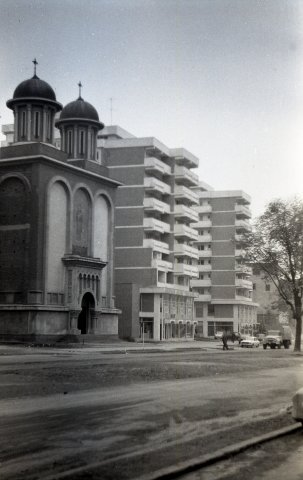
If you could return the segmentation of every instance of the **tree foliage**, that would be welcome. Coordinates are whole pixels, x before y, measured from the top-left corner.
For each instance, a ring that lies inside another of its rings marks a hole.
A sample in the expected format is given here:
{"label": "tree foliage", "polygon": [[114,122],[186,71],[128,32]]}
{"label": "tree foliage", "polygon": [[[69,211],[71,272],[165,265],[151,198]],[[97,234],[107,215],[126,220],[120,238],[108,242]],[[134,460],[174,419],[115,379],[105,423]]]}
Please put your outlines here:
{"label": "tree foliage", "polygon": [[301,351],[302,315],[303,271],[303,201],[296,198],[290,201],[276,200],[270,203],[263,214],[256,221],[252,232],[246,238],[247,260],[256,264],[268,275],[276,287],[281,298],[291,310],[296,323],[295,351]]}

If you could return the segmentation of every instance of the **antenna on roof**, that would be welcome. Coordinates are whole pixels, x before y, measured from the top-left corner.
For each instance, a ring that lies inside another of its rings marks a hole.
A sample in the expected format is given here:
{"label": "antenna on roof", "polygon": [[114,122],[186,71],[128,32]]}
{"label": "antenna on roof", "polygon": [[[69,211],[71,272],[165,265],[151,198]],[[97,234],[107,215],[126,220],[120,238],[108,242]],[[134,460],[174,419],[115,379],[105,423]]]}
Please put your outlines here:
{"label": "antenna on roof", "polygon": [[111,96],[110,101],[110,125],[113,125],[113,99]]}

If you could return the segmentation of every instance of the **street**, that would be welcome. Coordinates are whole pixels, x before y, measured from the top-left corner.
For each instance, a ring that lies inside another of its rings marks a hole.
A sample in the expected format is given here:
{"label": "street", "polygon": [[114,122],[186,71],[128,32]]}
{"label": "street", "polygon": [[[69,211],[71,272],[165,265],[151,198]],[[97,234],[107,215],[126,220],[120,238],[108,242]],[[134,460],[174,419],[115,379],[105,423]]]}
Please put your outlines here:
{"label": "street", "polygon": [[242,440],[288,425],[293,422],[289,409],[292,396],[303,384],[303,358],[288,350],[236,349],[226,352],[209,344],[196,350],[112,353],[101,349],[63,349],[59,350],[18,347],[0,347],[1,398],[0,403],[1,438],[0,442],[1,462],[1,478],[19,480],[69,478],[63,473],[69,471],[70,478],[117,479],[132,479]]}

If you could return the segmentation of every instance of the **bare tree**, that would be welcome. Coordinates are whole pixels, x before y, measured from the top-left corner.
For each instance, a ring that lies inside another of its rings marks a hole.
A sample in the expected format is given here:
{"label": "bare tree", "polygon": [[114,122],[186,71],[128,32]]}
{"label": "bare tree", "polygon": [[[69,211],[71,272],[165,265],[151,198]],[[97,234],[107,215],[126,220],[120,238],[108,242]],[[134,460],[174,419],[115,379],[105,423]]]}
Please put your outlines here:
{"label": "bare tree", "polygon": [[281,298],[291,310],[296,324],[296,330],[294,351],[301,351],[302,317],[303,265],[303,201],[299,199],[294,199],[290,201],[285,201],[278,199],[270,203],[267,207],[263,215],[260,216],[255,223],[252,233],[246,236],[247,260],[256,264],[268,275],[276,287]]}

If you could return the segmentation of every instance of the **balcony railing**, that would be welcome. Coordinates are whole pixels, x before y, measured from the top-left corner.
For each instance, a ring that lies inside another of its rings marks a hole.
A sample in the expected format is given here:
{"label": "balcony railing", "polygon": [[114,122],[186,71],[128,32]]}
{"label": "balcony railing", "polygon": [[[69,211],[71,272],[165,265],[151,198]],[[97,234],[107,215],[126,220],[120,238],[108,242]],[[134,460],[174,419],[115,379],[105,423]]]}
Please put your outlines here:
{"label": "balcony railing", "polygon": [[166,214],[170,212],[170,206],[166,203],[162,201],[152,197],[145,197],[144,199],[144,203],[143,203],[145,211],[156,211],[163,214]]}
{"label": "balcony railing", "polygon": [[151,218],[144,218],[144,229],[147,231],[157,231],[161,233],[169,233],[170,231],[170,225],[164,222],[157,219]]}
{"label": "balcony railing", "polygon": [[237,278],[235,282],[237,288],[238,287],[243,288],[251,290],[253,289],[253,285],[251,281],[249,280],[243,279],[239,279]]}
{"label": "balcony railing", "polygon": [[210,302],[212,297],[211,298],[211,294],[200,294],[193,300],[196,302]]}
{"label": "balcony railing", "polygon": [[212,221],[208,219],[206,220],[200,220],[194,224],[190,225],[194,228],[210,228],[212,225]]}
{"label": "balcony railing", "polygon": [[197,186],[199,183],[199,179],[198,175],[194,173],[190,170],[183,166],[177,165],[176,164],[174,176],[175,174],[175,180],[183,183],[187,185],[188,186]]}
{"label": "balcony railing", "polygon": [[207,258],[212,257],[212,251],[211,249],[208,249],[204,250],[198,250],[198,252],[199,258]]}
{"label": "balcony railing", "polygon": [[247,218],[251,218],[252,214],[250,209],[247,206],[239,204],[235,206],[235,208],[236,214],[240,216],[240,215]]}
{"label": "balcony railing", "polygon": [[244,273],[248,275],[252,275],[253,274],[252,267],[251,267],[244,265],[236,265],[235,267],[235,271],[238,272]]}
{"label": "balcony railing", "polygon": [[198,259],[199,255],[197,248],[191,246],[186,244],[182,244],[176,243],[174,245],[174,253],[176,257],[179,256],[187,256],[193,258]]}
{"label": "balcony railing", "polygon": [[198,205],[200,206],[196,207],[196,211],[199,213],[208,213],[212,212],[212,206],[210,205]]}
{"label": "balcony railing", "polygon": [[176,218],[183,218],[187,219],[192,222],[198,222],[199,217],[197,212],[192,208],[182,204],[178,205],[175,205],[174,210],[175,219]]}
{"label": "balcony railing", "polygon": [[239,231],[243,230],[246,231],[251,231],[252,229],[252,228],[249,222],[244,220],[237,220],[237,218],[235,222],[236,230]]}
{"label": "balcony railing", "polygon": [[168,271],[172,271],[173,270],[173,266],[172,262],[170,262],[160,259],[153,259],[152,262],[152,267],[159,269]]}
{"label": "balcony railing", "polygon": [[198,271],[201,272],[208,272],[212,271],[212,266],[211,264],[208,264],[204,265],[198,265]]}
{"label": "balcony railing", "polygon": [[144,186],[146,190],[151,191],[155,191],[160,193],[164,195],[166,194],[170,194],[171,192],[171,188],[169,185],[154,177],[145,177],[144,180]]}
{"label": "balcony railing", "polygon": [[198,237],[198,232],[194,229],[186,225],[180,224],[175,224],[174,229],[174,235],[177,237],[182,237],[186,238],[190,240],[197,241]]}
{"label": "balcony railing", "polygon": [[152,248],[153,251],[169,254],[169,246],[167,243],[154,239],[144,239],[143,242],[143,247],[146,248]]}
{"label": "balcony railing", "polygon": [[146,171],[155,172],[159,173],[163,175],[171,175],[171,167],[160,160],[154,157],[146,157],[144,161],[145,169]]}
{"label": "balcony railing", "polygon": [[198,195],[188,188],[182,185],[176,185],[175,188],[174,195],[176,199],[184,199],[192,204],[198,205],[199,203],[199,199]]}
{"label": "balcony railing", "polygon": [[197,238],[198,243],[210,243],[212,240],[212,236],[209,234],[205,234],[203,235],[198,235],[198,240]]}
{"label": "balcony railing", "polygon": [[191,286],[194,287],[211,287],[212,283],[211,284],[211,279],[196,279],[191,281]]}
{"label": "balcony railing", "polygon": [[186,264],[179,263],[175,263],[174,266],[174,275],[189,276],[193,278],[199,277],[198,276],[198,271],[197,266],[190,265]]}

